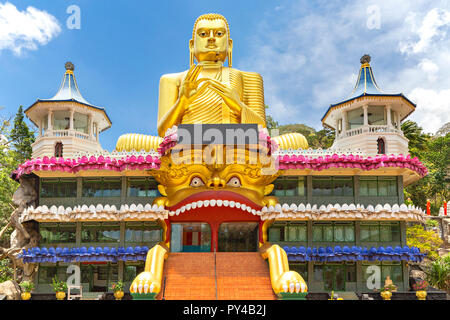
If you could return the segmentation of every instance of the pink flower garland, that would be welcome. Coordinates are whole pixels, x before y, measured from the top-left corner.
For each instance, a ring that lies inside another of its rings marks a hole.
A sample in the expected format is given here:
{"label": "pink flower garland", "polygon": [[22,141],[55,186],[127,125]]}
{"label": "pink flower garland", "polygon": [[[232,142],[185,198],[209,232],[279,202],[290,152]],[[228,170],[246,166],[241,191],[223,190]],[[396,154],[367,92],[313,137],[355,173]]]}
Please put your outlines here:
{"label": "pink flower garland", "polygon": [[99,156],[98,158],[94,156],[87,158],[86,156],[76,159],[69,159],[50,157],[52,158],[45,157],[42,159],[39,158],[28,160],[19,166],[13,173],[13,174],[17,180],[22,174],[29,174],[34,171],[58,171],[62,172],[75,173],[82,170],[110,170],[114,171],[135,170],[159,169],[160,163],[159,157],[153,157],[149,155],[145,157],[141,155],[137,157],[133,155],[121,159]]}
{"label": "pink flower garland", "polygon": [[427,175],[428,171],[426,167],[419,161],[417,157],[411,158],[410,155],[405,156],[401,155],[377,155],[374,157],[370,157],[365,158],[358,155],[327,155],[324,157],[320,156],[316,158],[300,155],[289,155],[279,156],[279,169],[309,169],[317,171],[332,168],[358,168],[362,170],[374,170],[383,167],[394,167],[407,168],[412,170],[423,176]]}

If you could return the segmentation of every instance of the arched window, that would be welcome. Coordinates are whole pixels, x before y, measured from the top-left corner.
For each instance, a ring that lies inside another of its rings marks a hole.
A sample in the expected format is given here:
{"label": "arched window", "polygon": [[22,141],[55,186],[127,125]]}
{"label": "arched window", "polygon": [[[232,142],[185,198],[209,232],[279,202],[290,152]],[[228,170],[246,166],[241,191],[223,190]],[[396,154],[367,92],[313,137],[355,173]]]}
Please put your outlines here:
{"label": "arched window", "polygon": [[62,142],[57,142],[55,145],[55,157],[62,157],[63,155],[63,146]]}
{"label": "arched window", "polygon": [[377,148],[378,154],[383,154],[387,153],[385,151],[385,142],[383,138],[379,138],[377,141]]}

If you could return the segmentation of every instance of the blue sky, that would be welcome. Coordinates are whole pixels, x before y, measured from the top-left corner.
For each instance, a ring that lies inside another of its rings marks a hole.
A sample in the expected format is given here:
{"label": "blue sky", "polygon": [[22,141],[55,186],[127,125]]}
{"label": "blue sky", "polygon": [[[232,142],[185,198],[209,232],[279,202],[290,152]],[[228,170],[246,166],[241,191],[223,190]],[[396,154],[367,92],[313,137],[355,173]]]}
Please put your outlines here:
{"label": "blue sky", "polygon": [[[259,72],[264,78],[266,103],[270,106],[269,113],[282,124],[293,123],[304,123],[317,129],[321,127],[320,119],[330,104],[344,99],[351,93],[359,68],[359,58],[366,53],[371,54],[375,77],[383,90],[394,93],[403,92],[419,106],[410,119],[417,121],[428,132],[434,132],[450,119],[450,5],[448,1],[393,0],[387,1],[304,1],[256,0],[216,2],[210,1],[92,1],[0,1],[0,98],[0,116],[7,117],[15,113],[20,104],[27,108],[38,98],[50,98],[56,93],[64,71],[64,63],[71,60],[75,65],[75,72],[81,93],[92,104],[104,107],[113,123],[112,128],[101,134],[101,142],[104,149],[113,150],[118,136],[128,132],[156,134],[156,119],[159,79],[162,74],[182,71],[188,68],[188,41],[191,37],[193,24],[198,15],[210,12],[222,13],[228,20],[234,45],[232,66],[243,70]],[[81,12],[81,29],[67,29],[66,20],[71,16],[66,11],[70,5],[78,5]]]}

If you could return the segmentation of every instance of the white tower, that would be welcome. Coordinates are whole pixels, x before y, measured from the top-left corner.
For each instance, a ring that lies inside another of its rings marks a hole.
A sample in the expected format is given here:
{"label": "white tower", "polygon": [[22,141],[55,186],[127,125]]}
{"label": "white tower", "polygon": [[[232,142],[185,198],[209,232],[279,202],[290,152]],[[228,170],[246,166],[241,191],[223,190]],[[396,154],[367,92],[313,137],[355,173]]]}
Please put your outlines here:
{"label": "white tower", "polygon": [[396,94],[384,93],[376,83],[370,63],[370,55],[365,55],[360,60],[361,64],[358,79],[351,95],[344,101],[331,105],[322,119],[323,124],[336,130],[336,137],[332,149],[360,149],[365,155],[388,154],[408,154],[408,140],[403,134],[400,123],[415,110],[416,105],[406,98],[402,93]]}
{"label": "white tower", "polygon": [[78,88],[74,73],[74,66],[70,61],[65,64],[66,71],[62,80],[61,86],[55,96],[50,99],[39,99],[25,111],[26,116],[39,128],[38,135],[35,142],[32,145],[32,158],[48,156],[62,157],[69,158],[74,156],[76,152],[92,152],[103,151],[99,141],[99,133],[111,127],[111,121],[103,108],[91,104],[83,98]]}

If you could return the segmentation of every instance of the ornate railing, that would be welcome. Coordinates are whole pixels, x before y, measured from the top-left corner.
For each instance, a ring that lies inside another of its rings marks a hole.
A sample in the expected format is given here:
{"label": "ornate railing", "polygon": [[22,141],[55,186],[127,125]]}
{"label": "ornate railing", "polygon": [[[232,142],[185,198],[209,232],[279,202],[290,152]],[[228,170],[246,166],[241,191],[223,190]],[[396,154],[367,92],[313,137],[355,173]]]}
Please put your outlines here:
{"label": "ornate railing", "polygon": [[48,130],[44,135],[44,136],[49,137],[75,137],[79,139],[86,140],[90,140],[95,141],[95,137],[75,130]]}

